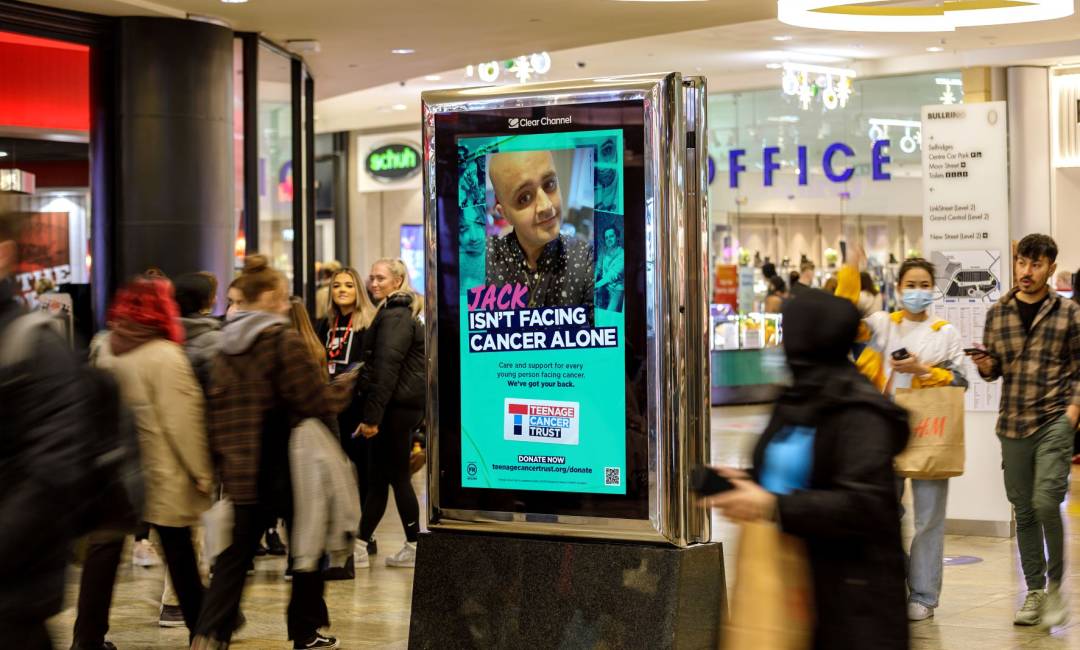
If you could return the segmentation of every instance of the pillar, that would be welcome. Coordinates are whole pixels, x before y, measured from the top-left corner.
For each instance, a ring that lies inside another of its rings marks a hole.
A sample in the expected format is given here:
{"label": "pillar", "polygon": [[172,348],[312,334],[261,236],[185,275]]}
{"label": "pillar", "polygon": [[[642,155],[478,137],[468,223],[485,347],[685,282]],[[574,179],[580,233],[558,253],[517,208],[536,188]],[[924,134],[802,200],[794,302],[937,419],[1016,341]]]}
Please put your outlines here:
{"label": "pillar", "polygon": [[233,31],[203,22],[165,18],[132,17],[120,19],[117,75],[118,93],[116,127],[116,195],[110,258],[115,285],[151,266],[161,267],[170,277],[190,271],[210,271],[219,277],[221,295],[231,278],[234,231],[234,187],[232,114],[233,92]]}
{"label": "pillar", "polygon": [[1047,67],[1008,67],[1007,75],[1010,187],[1010,238],[1015,241],[1027,234],[1036,232],[1051,234],[1051,150],[1049,95],[1049,77]]}

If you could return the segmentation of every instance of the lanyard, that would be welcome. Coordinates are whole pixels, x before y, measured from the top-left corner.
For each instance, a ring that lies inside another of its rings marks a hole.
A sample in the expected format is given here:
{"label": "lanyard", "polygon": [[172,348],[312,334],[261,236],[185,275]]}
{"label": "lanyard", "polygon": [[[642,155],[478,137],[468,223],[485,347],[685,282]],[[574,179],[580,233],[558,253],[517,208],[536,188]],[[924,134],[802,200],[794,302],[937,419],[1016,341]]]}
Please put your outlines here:
{"label": "lanyard", "polygon": [[[355,314],[351,314],[346,327],[348,334],[340,337],[337,335],[340,329],[339,322],[339,317],[335,316],[334,325],[328,335],[327,347],[328,363],[328,370],[330,374],[334,374],[337,364],[342,363],[346,363],[350,357],[354,336],[354,331],[352,325],[353,318]],[[343,340],[347,337],[348,341],[345,345],[344,361],[337,361],[342,352]]]}

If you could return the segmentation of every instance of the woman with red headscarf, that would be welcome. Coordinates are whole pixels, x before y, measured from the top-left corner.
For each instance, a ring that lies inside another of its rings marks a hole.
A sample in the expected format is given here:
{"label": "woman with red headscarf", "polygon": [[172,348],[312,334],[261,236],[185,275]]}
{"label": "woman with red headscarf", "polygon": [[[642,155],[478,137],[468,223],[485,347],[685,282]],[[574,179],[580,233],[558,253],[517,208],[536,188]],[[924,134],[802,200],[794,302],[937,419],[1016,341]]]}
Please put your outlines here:
{"label": "woman with red headscarf", "polygon": [[[91,352],[92,363],[115,376],[124,403],[134,415],[143,467],[146,497],[144,520],[154,527],[160,537],[166,563],[189,631],[193,631],[202,605],[203,590],[191,537],[191,527],[197,524],[201,514],[208,508],[213,474],[206,434],[203,393],[182,346],[185,337],[170,282],[149,277],[135,281],[118,291],[108,316],[110,331],[96,340]],[[108,648],[103,638],[108,628],[108,608],[120,552],[114,542],[104,550],[107,558],[94,564],[88,579],[85,569],[80,590],[79,613],[75,626],[74,648]]]}

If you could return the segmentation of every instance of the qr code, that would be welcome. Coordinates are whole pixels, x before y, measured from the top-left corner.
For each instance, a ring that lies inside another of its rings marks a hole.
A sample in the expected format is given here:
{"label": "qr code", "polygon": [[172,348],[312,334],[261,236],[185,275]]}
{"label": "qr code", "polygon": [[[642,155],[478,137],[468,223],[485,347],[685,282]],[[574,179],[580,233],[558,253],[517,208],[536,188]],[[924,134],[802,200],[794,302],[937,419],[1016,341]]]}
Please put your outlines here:
{"label": "qr code", "polygon": [[606,467],[604,470],[604,486],[621,486],[621,468],[615,467]]}

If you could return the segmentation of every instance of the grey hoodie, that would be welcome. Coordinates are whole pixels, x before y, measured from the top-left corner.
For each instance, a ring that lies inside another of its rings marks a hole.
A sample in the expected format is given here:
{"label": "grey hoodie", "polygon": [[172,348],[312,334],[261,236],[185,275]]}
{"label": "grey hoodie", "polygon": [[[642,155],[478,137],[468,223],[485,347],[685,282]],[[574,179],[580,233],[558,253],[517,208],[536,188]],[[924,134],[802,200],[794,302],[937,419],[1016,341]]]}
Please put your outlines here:
{"label": "grey hoodie", "polygon": [[185,317],[180,319],[185,331],[185,339],[184,348],[197,378],[205,391],[209,384],[210,371],[214,358],[219,352],[223,336],[221,330],[221,322],[212,317]]}
{"label": "grey hoodie", "polygon": [[251,348],[260,334],[267,329],[275,325],[289,326],[290,322],[287,316],[258,311],[240,311],[232,314],[227,320],[225,325],[222,329],[223,339],[221,349],[222,353],[233,356],[243,354]]}

